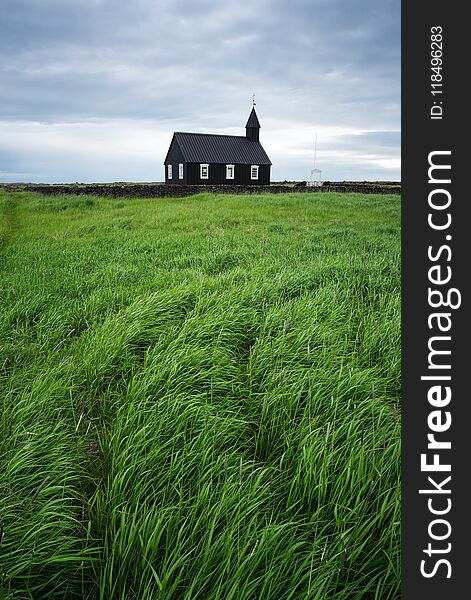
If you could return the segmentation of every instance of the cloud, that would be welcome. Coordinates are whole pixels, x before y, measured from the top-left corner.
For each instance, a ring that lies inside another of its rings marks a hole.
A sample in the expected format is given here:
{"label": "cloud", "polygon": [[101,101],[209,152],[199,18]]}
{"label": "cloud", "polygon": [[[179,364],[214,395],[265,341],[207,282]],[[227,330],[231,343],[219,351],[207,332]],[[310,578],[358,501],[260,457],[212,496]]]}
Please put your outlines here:
{"label": "cloud", "polygon": [[[374,178],[399,178],[400,77],[399,0],[359,0],[353,4],[344,0],[254,0],[235,3],[222,0],[135,0],[131,3],[110,0],[2,0],[0,18],[4,24],[0,47],[0,151],[9,157],[8,168],[0,162],[0,180],[13,180],[20,171],[45,180],[78,180],[130,178],[138,172],[140,179],[153,180],[166,152],[160,140],[169,139],[174,130],[242,133],[254,91],[262,127],[262,141],[273,162],[273,178],[305,179],[315,130],[319,135],[319,160],[324,160],[329,180],[357,170]],[[150,146],[155,152],[152,163],[143,159],[140,149],[149,145],[149,134],[158,136]],[[102,170],[89,164],[90,153],[104,165]],[[110,158],[119,146],[121,159],[115,164]],[[75,163],[63,147],[68,138]]]}

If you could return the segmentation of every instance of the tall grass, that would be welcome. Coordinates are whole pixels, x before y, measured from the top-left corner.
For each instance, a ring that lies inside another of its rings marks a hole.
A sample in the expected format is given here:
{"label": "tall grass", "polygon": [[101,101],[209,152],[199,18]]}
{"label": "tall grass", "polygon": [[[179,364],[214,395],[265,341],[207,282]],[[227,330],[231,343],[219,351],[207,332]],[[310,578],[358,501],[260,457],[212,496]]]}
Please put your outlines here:
{"label": "tall grass", "polygon": [[0,446],[0,589],[4,598],[175,599],[387,599],[399,597],[399,432],[400,349],[399,198],[350,194],[232,196],[204,194],[183,199],[111,200],[83,196],[48,198],[30,193],[1,194],[0,296]]}

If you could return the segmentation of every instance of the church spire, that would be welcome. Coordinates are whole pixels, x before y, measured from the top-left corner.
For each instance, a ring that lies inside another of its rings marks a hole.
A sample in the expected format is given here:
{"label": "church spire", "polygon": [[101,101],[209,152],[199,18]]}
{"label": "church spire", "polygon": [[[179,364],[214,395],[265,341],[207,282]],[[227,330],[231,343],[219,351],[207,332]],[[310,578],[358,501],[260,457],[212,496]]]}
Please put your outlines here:
{"label": "church spire", "polygon": [[253,106],[247,122],[245,127],[246,129],[246,138],[251,141],[258,142],[259,140],[259,136],[260,124],[257,115],[255,111],[255,104],[253,101]]}

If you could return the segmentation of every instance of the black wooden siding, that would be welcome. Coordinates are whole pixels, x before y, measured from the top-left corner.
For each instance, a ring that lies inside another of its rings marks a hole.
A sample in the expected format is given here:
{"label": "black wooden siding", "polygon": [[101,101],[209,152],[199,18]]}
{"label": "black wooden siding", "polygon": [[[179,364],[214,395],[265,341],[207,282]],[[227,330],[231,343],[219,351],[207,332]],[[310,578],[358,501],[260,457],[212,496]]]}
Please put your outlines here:
{"label": "black wooden siding", "polygon": [[[181,184],[185,185],[189,183],[187,179],[186,173],[187,171],[183,155],[178,145],[173,138],[169,149],[164,168],[165,168],[165,182],[171,184]],[[178,179],[178,167],[179,163],[184,165],[183,174],[183,179]],[[168,178],[168,170],[167,165],[172,163],[172,178],[170,181]]]}
{"label": "black wooden siding", "polygon": [[[234,165],[234,179],[226,179],[226,164],[209,163],[209,179],[200,179],[200,163],[185,163],[176,155],[174,159],[169,155],[167,164],[172,164],[172,180],[168,179],[168,168],[165,164],[165,182],[169,184],[192,185],[199,185],[211,184],[218,185],[224,184],[235,185],[266,185],[270,183],[270,165],[259,165],[259,176],[257,180],[250,179],[251,165]],[[178,164],[183,163],[183,179],[178,179]]]}
{"label": "black wooden siding", "polygon": [[251,165],[247,165],[235,164],[234,169],[234,179],[226,179],[226,164],[209,163],[209,179],[200,179],[200,163],[186,163],[186,180],[189,185],[206,184],[210,184],[219,185],[223,184],[238,185],[267,185],[270,181],[270,165],[259,165],[259,176],[258,180],[254,180],[250,179],[250,173]]}

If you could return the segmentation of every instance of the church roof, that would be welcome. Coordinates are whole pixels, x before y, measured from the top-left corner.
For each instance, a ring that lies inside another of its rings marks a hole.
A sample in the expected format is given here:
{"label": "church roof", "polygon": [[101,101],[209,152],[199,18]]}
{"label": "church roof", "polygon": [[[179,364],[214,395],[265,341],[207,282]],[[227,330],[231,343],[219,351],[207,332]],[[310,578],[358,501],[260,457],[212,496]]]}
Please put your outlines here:
{"label": "church roof", "polygon": [[[260,142],[255,142],[248,139],[244,136],[239,136],[181,132],[174,132],[174,139],[178,145],[186,162],[195,163],[249,164],[268,165],[272,164]],[[249,122],[253,119],[252,113],[257,124],[259,122],[253,109],[249,118]],[[256,125],[249,125],[252,127]]]}

